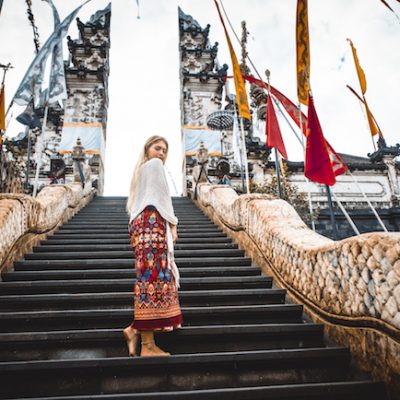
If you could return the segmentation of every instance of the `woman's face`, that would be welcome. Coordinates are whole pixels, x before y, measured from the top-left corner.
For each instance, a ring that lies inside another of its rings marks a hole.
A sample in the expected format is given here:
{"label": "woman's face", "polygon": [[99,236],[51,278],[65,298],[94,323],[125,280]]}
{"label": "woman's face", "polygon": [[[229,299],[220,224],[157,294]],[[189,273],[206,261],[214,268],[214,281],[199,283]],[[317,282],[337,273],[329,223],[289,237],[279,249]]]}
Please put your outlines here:
{"label": "woman's face", "polygon": [[165,162],[167,154],[167,148],[166,143],[162,140],[158,140],[151,145],[148,150],[148,158],[151,159],[155,157],[161,158],[160,159],[164,162]]}

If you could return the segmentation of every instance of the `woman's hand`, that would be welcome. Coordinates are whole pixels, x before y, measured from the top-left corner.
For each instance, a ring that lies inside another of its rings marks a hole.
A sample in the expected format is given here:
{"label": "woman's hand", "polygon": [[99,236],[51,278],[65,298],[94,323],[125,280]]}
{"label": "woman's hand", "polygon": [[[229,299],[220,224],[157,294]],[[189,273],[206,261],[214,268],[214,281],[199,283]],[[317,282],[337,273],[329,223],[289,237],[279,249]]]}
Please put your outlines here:
{"label": "woman's hand", "polygon": [[173,242],[174,246],[178,238],[177,231],[177,225],[170,225],[171,229],[172,236]]}

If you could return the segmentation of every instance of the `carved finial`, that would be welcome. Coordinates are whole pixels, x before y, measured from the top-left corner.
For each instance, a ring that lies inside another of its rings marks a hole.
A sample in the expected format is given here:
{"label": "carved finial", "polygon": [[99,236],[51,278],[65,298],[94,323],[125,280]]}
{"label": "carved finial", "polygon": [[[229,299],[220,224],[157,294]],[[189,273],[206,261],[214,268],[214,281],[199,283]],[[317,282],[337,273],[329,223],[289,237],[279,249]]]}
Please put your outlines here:
{"label": "carved finial", "polygon": [[246,21],[242,21],[241,24],[242,28],[241,47],[241,55],[242,57],[240,67],[241,73],[244,75],[248,75],[250,71],[249,67],[247,66],[246,59],[248,55],[247,48],[247,37],[249,33],[246,26]]}
{"label": "carved finial", "polygon": [[76,144],[73,148],[72,157],[73,160],[83,160],[86,158],[84,146],[82,145],[80,137],[78,137],[77,140]]}
{"label": "carved finial", "polygon": [[201,140],[199,150],[197,151],[196,156],[197,159],[200,164],[203,164],[208,161],[208,157],[209,157],[207,148],[205,148],[203,140],[202,142]]}

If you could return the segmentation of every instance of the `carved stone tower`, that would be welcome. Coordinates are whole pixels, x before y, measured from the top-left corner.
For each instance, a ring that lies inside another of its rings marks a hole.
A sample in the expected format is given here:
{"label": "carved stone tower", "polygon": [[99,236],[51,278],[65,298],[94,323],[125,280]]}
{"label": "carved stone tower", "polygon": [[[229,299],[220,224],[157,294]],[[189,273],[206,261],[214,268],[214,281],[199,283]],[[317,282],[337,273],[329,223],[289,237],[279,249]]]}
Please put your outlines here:
{"label": "carved stone tower", "polygon": [[191,184],[192,169],[195,162],[193,157],[198,149],[201,139],[215,134],[207,128],[207,116],[221,108],[222,93],[225,77],[227,73],[227,65],[219,66],[216,59],[218,48],[218,43],[211,45],[209,39],[210,24],[203,29],[196,20],[179,9],[179,33],[181,98],[181,109],[182,141],[184,145],[185,159],[183,170],[183,191],[185,196]]}
{"label": "carved stone tower", "polygon": [[90,127],[98,127],[101,137],[97,139],[101,147],[90,155],[89,164],[92,170],[92,175],[97,176],[98,195],[102,195],[104,186],[104,169],[107,120],[108,96],[109,58],[111,8],[109,7],[104,10],[98,12],[92,16],[88,22],[84,23],[77,18],[77,23],[79,31],[79,37],[76,41],[68,37],[68,45],[70,53],[70,62],[66,69],[66,73],[68,92],[68,98],[65,105],[64,126],[77,126],[82,125]]}

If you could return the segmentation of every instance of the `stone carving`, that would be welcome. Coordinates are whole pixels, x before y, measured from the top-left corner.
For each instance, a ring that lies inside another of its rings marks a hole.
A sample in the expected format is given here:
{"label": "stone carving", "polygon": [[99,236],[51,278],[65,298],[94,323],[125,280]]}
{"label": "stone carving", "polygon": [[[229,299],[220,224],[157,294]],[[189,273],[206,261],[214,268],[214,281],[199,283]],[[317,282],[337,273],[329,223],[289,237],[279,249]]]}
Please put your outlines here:
{"label": "stone carving", "polygon": [[85,61],[85,66],[90,70],[96,71],[105,64],[105,59],[103,58],[98,50],[94,50],[92,55],[88,58]]}
{"label": "stone carving", "polygon": [[377,379],[386,381],[393,393],[400,394],[398,379],[400,369],[400,233],[369,233],[339,241],[333,241],[314,232],[307,227],[292,207],[284,201],[261,194],[239,195],[229,186],[200,183],[198,189],[198,205],[231,236],[251,255],[266,273],[273,275],[277,284],[288,289],[288,295],[305,305],[305,310],[314,321],[326,323],[325,330],[341,344],[349,346],[359,367],[370,372]]}
{"label": "stone carving", "polygon": [[201,185],[199,199],[205,205],[209,204],[230,227],[237,230],[244,229],[263,251],[285,281],[314,304],[327,312],[340,316],[377,318],[392,325],[394,331],[400,329],[400,233],[369,233],[335,242],[312,231],[300,218],[292,206],[280,199],[269,199],[260,195],[249,197],[237,195],[232,188],[207,185]]}
{"label": "stone carving", "polygon": [[197,125],[197,126],[205,124],[205,119],[203,103],[203,99],[199,97],[194,98],[191,96],[188,101],[184,102],[184,112],[185,118],[184,123],[188,125]]}
{"label": "stone carving", "polygon": [[188,54],[186,59],[185,62],[182,63],[182,67],[188,72],[199,72],[201,68],[202,64],[197,60],[198,56],[197,58],[194,54]]}
{"label": "stone carving", "polygon": [[93,123],[98,122],[99,118],[98,116],[99,110],[102,110],[104,106],[104,97],[99,89],[89,90],[76,88],[70,90],[70,96],[66,102],[65,113],[64,119],[65,123]]}
{"label": "stone carving", "polygon": [[87,184],[83,189],[79,183],[73,183],[65,185],[51,185],[47,186],[41,190],[36,198],[22,194],[0,194],[0,270],[10,268],[14,260],[31,249],[36,244],[57,227],[68,219],[92,199],[96,191],[91,185],[90,176]]}
{"label": "stone carving", "polygon": [[102,33],[103,32],[98,31],[96,34],[90,37],[89,38],[89,42],[91,45],[100,46],[104,44],[109,42],[109,40],[107,36]]}

